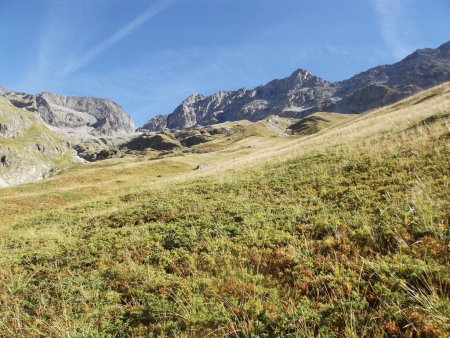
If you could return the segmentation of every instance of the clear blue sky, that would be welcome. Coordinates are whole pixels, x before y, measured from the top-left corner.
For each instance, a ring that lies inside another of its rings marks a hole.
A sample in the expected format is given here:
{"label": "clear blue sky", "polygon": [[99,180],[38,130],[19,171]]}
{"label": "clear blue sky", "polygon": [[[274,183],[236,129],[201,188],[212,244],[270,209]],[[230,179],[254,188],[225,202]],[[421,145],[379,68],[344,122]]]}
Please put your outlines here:
{"label": "clear blue sky", "polygon": [[209,94],[220,89],[231,90],[245,86],[251,88],[275,78],[285,77],[299,67],[330,80],[341,80],[378,64],[393,63],[420,47],[436,47],[450,39],[450,0],[106,0],[0,0],[0,86],[16,90],[34,93],[52,91],[68,95],[85,95],[109,98],[121,104],[140,125],[154,115],[170,113],[184,98],[194,92]]}

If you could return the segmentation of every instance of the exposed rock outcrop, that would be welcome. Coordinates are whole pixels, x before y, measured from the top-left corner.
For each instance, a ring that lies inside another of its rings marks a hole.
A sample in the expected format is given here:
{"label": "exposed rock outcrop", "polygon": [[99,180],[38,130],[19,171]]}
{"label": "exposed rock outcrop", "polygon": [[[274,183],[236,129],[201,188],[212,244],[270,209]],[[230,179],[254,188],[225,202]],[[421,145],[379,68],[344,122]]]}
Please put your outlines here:
{"label": "exposed rock outcrop", "polygon": [[335,96],[341,99],[336,104],[328,107],[328,111],[345,112],[353,112],[358,113],[372,109],[395,102],[418,92],[445,82],[450,81],[450,42],[448,42],[435,49],[428,48],[424,49],[419,49],[399,62],[391,65],[386,65],[378,66],[356,75],[347,80],[337,83],[338,89]]}
{"label": "exposed rock outcrop", "polygon": [[0,155],[3,160],[0,169],[0,186],[5,186],[33,181],[47,176],[50,172],[58,170],[67,164],[79,160],[78,156],[88,161],[92,161],[121,156],[119,146],[131,139],[135,130],[135,126],[129,115],[118,105],[110,100],[88,97],[65,96],[51,93],[44,93],[37,95],[16,92],[1,88],[0,93],[3,110],[0,117]]}
{"label": "exposed rock outcrop", "polygon": [[166,128],[167,126],[167,116],[163,115],[157,115],[150,120],[140,128],[146,131],[150,131],[153,132],[162,130]]}
{"label": "exposed rock outcrop", "polygon": [[101,137],[87,140],[74,146],[78,156],[85,160],[90,162],[94,161],[103,160],[109,158],[119,157],[123,155],[122,151],[120,150],[120,146],[130,140],[129,138],[105,138]]}
{"label": "exposed rock outcrop", "polygon": [[200,94],[193,94],[185,100],[170,114],[165,117],[160,115],[152,119],[144,125],[143,129],[154,131],[162,130],[166,128],[175,129],[184,129],[199,125],[209,125],[226,121],[244,120],[256,121],[273,114],[286,117],[302,118],[315,112],[322,111],[350,113],[359,113],[395,102],[420,91],[450,80],[450,41],[435,49],[420,49],[399,62],[391,65],[378,66],[344,81],[333,83],[317,77],[302,69],[297,70],[287,78],[276,80],[250,90],[245,88],[235,91],[221,91],[206,97]]}
{"label": "exposed rock outcrop", "polygon": [[58,94],[44,92],[43,94],[34,95],[16,92],[3,89],[0,94],[11,102],[15,107],[26,109],[39,115],[48,124],[61,130],[76,139],[83,139],[102,136],[119,136],[129,134],[134,132],[136,128],[134,123],[128,114],[117,104],[112,101],[105,99],[89,97],[66,96]]}
{"label": "exposed rock outcrop", "polygon": [[64,137],[49,129],[42,119],[35,114],[24,109],[20,109],[14,106],[10,101],[0,97],[0,187],[4,187],[17,184],[25,183],[41,179],[47,176],[52,172],[57,171],[77,161],[76,153],[72,150]]}
{"label": "exposed rock outcrop", "polygon": [[298,70],[289,77],[279,80],[274,80],[263,86],[250,90],[245,88],[231,92],[221,91],[207,97],[200,94],[191,95],[177,107],[173,113],[167,116],[165,125],[158,127],[158,120],[162,120],[161,116],[148,122],[145,126],[151,126],[153,130],[161,130],[166,127],[170,129],[184,129],[199,125],[210,125],[227,121],[244,120],[256,121],[272,114],[277,114],[285,116],[298,115],[302,112],[306,114],[319,102],[326,100],[335,90],[335,85],[311,74],[304,70]]}

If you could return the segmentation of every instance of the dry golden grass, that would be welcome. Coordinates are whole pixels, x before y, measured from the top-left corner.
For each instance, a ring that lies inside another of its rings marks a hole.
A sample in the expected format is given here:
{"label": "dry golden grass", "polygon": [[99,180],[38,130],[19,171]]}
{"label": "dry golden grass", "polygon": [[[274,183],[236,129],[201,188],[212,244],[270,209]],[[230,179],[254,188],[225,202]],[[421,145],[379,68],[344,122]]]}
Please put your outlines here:
{"label": "dry golden grass", "polygon": [[[448,146],[449,88],[447,84],[394,105],[343,121],[313,135],[302,137],[278,137],[262,123],[248,124],[232,139],[223,138],[215,151],[207,153],[179,153],[153,160],[131,156],[78,166],[47,180],[0,191],[0,336],[255,336],[327,336],[346,337],[369,336],[403,336],[444,337],[449,324],[448,218]],[[200,162],[209,164],[204,170],[193,170]]]}
{"label": "dry golden grass", "polygon": [[260,151],[256,151],[247,157],[238,159],[231,163],[223,164],[226,166],[242,166],[251,164],[255,164],[273,157],[286,160],[290,158],[312,152],[330,146],[339,144],[344,145],[351,142],[364,142],[364,140],[375,135],[390,131],[397,131],[404,130],[413,125],[437,113],[450,110],[450,83],[444,84],[425,91],[392,105],[373,110],[361,115],[357,115],[352,118],[337,122],[334,126],[312,135],[306,136],[292,140],[281,145],[276,146]]}
{"label": "dry golden grass", "polygon": [[[225,175],[229,172],[263,164],[268,161],[283,161],[335,145],[344,145],[355,142],[363,144],[365,139],[389,131],[402,130],[429,117],[437,112],[450,110],[450,83],[446,83],[389,106],[345,119],[335,118],[334,123],[328,128],[312,135],[299,137],[279,137],[267,127],[264,121],[253,123],[247,121],[227,122],[217,126],[238,127],[236,132],[196,147],[200,150],[206,150],[210,152],[179,154],[178,156],[151,160],[132,156],[120,159],[111,159],[99,162],[78,165],[58,175],[42,181],[0,190],[0,220],[4,226],[49,211],[81,204],[107,196],[118,195],[155,188],[165,188],[169,185],[204,176],[215,175]],[[200,170],[193,170],[200,164],[207,164],[207,168]]]}

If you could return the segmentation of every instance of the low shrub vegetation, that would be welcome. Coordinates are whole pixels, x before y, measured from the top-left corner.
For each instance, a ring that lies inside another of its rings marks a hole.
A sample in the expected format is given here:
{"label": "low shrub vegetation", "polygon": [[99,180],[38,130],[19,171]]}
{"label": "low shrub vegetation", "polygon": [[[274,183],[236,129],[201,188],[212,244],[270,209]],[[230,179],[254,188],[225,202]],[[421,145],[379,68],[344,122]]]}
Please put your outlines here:
{"label": "low shrub vegetation", "polygon": [[110,204],[117,205],[116,211],[102,212],[104,203],[77,206],[61,212],[48,213],[1,229],[0,245],[0,336],[139,336],[340,337],[378,336],[443,337],[448,334],[450,309],[449,234],[448,120],[447,116],[396,132],[392,131],[345,145],[336,145],[288,160],[215,177],[204,177],[174,185],[165,190],[151,190],[111,197]]}

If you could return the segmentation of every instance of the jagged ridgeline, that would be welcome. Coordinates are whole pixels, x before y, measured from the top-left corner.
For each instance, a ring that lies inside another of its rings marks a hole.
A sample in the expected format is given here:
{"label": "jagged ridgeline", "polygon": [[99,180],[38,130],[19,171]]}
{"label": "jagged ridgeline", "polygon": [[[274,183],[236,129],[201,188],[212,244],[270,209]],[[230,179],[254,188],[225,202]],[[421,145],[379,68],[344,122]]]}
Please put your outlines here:
{"label": "jagged ridgeline", "polygon": [[312,113],[322,111],[348,113],[360,113],[375,108],[392,103],[425,89],[429,88],[450,80],[450,41],[435,49],[428,48],[418,50],[399,62],[391,65],[384,65],[373,68],[340,82],[330,82],[314,75],[305,70],[299,69],[287,78],[276,80],[249,90],[245,88],[235,91],[221,91],[208,96],[197,94],[191,95],[184,101],[168,116],[158,115],[146,123],[142,128],[151,131],[159,131],[165,128],[176,129],[189,128],[196,125],[208,125],[221,122],[246,119],[252,121],[256,121],[273,114],[286,117],[302,118]]}
{"label": "jagged ridgeline", "polygon": [[[399,62],[391,65],[378,66],[344,81],[330,82],[301,69],[294,72],[287,78],[274,80],[253,89],[242,88],[236,91],[221,91],[208,96],[194,94],[185,99],[170,115],[157,115],[136,132],[136,127],[130,116],[116,103],[108,99],[89,97],[67,96],[46,92],[35,95],[0,88],[0,96],[3,101],[0,131],[0,187],[28,182],[46,177],[77,162],[102,160],[113,157],[178,155],[182,153],[211,151],[224,148],[228,138],[236,140],[239,133],[243,135],[258,134],[284,136],[288,134],[307,135],[320,130],[348,116],[386,105],[423,90],[450,80],[450,41],[435,49],[420,49]],[[251,126],[242,123],[213,127],[214,125],[238,121],[262,122]],[[54,140],[55,149],[47,144],[49,138]],[[43,134],[29,132],[41,128]],[[224,136],[230,129],[234,136]],[[188,133],[179,132],[185,129],[191,129]],[[25,139],[30,145],[24,147]],[[65,160],[60,160],[63,152]]]}

